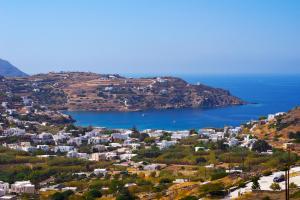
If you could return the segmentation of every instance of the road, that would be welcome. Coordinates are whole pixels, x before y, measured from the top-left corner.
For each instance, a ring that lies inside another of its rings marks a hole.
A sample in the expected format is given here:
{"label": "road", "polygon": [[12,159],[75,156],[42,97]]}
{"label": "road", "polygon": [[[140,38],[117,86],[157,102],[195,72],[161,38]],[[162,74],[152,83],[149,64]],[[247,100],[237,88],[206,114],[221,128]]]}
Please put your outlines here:
{"label": "road", "polygon": [[[260,177],[259,182],[261,190],[267,190],[271,191],[272,190],[270,187],[273,182],[274,177],[278,175],[286,173],[283,171],[277,171],[279,172],[274,172],[274,173],[268,176],[264,176]],[[251,186],[252,186],[252,182],[249,182],[244,188],[240,188],[233,191],[226,197],[225,196],[224,200],[234,199],[236,198],[241,194],[247,193],[252,191]],[[300,186],[300,175],[296,175],[298,176],[290,177],[290,183],[292,183],[292,182],[299,186]],[[300,172],[300,167],[294,167],[290,169],[290,174],[298,172]],[[279,183],[281,189],[285,189],[285,183],[283,182]]]}

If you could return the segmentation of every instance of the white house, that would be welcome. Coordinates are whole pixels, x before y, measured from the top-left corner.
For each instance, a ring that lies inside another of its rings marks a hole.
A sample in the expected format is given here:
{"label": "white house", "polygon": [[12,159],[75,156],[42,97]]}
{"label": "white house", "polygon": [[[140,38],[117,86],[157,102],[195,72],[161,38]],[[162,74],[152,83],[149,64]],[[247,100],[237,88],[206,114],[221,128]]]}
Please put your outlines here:
{"label": "white house", "polygon": [[153,137],[157,138],[161,136],[162,136],[164,131],[162,130],[158,130],[152,131],[149,129],[144,131],[151,137]]}
{"label": "white house", "polygon": [[7,108],[8,102],[2,102],[1,105],[3,108]]}
{"label": "white house", "polygon": [[157,143],[157,144],[159,148],[160,149],[164,149],[174,145],[178,142],[174,141],[169,141],[163,140],[159,143]]}
{"label": "white house", "polygon": [[118,158],[117,154],[114,152],[106,152],[102,153],[92,153],[90,157],[90,160],[94,161],[109,160],[113,160]]}
{"label": "white house", "polygon": [[142,144],[137,143],[133,143],[128,145],[129,146],[133,149],[131,150],[134,150],[138,149],[141,145]]}
{"label": "white house", "polygon": [[119,148],[123,146],[119,143],[109,143],[109,147],[110,146],[114,148]]}
{"label": "white house", "polygon": [[273,114],[269,114],[267,118],[268,121],[271,121],[275,119],[275,115]]}
{"label": "white house", "polygon": [[235,138],[231,138],[228,142],[229,147],[233,147],[238,145],[239,143],[239,141]]}
{"label": "white house", "polygon": [[101,174],[105,176],[107,174],[107,170],[105,169],[94,169],[93,173],[97,175],[100,175]]}
{"label": "white house", "polygon": [[24,193],[28,193],[33,194],[35,191],[35,186],[29,181],[19,181],[15,182],[15,183],[11,185],[11,192],[13,192],[19,194]]}
{"label": "white house", "polygon": [[4,195],[6,196],[2,196],[1,195],[0,200],[16,200],[17,196],[15,195]]}
{"label": "white house", "polygon": [[60,132],[56,133],[58,134],[53,135],[53,138],[56,143],[56,144],[61,143],[67,141],[70,137],[71,134],[70,133]]}
{"label": "white house", "polygon": [[104,153],[92,153],[90,156],[90,160],[95,161],[105,160],[106,159],[105,155],[107,154]]}
{"label": "white house", "polygon": [[40,134],[39,133],[38,138],[39,140],[44,143],[49,142],[50,142],[54,141],[53,136],[51,133],[48,133],[44,132]]}
{"label": "white house", "polygon": [[74,150],[74,146],[55,146],[54,148],[54,152],[59,152],[57,151],[62,152],[68,152]]}
{"label": "white house", "polygon": [[37,145],[37,149],[39,149],[45,151],[49,151],[50,147],[49,149],[49,145]]}
{"label": "white house", "polygon": [[161,165],[157,164],[148,164],[150,165],[146,165],[142,168],[145,170],[150,171],[157,170],[161,168]]}
{"label": "white house", "polygon": [[104,135],[101,133],[103,130],[103,128],[96,128],[92,130],[93,131],[87,132],[85,133],[85,137],[89,138],[94,137],[100,136]]}
{"label": "white house", "polygon": [[86,153],[80,153],[76,151],[70,151],[67,153],[67,157],[74,158],[88,159],[89,157],[90,156]]}
{"label": "white house", "polygon": [[106,160],[113,160],[118,158],[117,154],[114,152],[109,152],[105,153],[105,156]]}
{"label": "white house", "polygon": [[237,136],[242,130],[242,128],[240,127],[236,127],[234,128],[230,128],[228,131],[231,137],[232,136]]}
{"label": "white house", "polygon": [[80,146],[83,142],[83,138],[81,137],[73,137],[75,138],[70,138],[67,142],[67,144],[72,145]]}
{"label": "white house", "polygon": [[199,150],[203,150],[203,151],[207,149],[204,147],[195,147],[195,152],[198,152]]}
{"label": "white house", "polygon": [[127,153],[119,155],[120,159],[121,160],[125,160],[127,161],[132,160],[130,159],[138,154],[134,154]]}
{"label": "white house", "polygon": [[224,133],[222,132],[218,132],[214,134],[211,134],[210,133],[209,138],[212,142],[216,142],[223,139],[224,137]]}
{"label": "white house", "polygon": [[93,137],[92,137],[88,139],[88,144],[96,144],[107,143],[111,141],[111,140],[110,136],[106,135],[101,136]]}
{"label": "white house", "polygon": [[112,133],[111,136],[113,139],[125,140],[129,138],[129,135],[132,133]]}
{"label": "white house", "polygon": [[9,192],[9,183],[1,181],[0,182],[0,196],[2,196]]}
{"label": "white house", "polygon": [[189,136],[189,131],[178,131],[176,132],[171,135],[171,139],[174,140],[180,140]]}
{"label": "white house", "polygon": [[4,131],[4,135],[7,136],[20,136],[25,135],[25,131],[24,129],[16,128],[10,128],[5,130]]}
{"label": "white house", "polygon": [[199,129],[199,132],[197,132],[201,135],[208,136],[211,134],[215,134],[215,130],[213,129],[208,128],[206,129]]}
{"label": "white house", "polygon": [[178,184],[179,183],[183,183],[188,181],[188,179],[175,179],[173,182],[173,183]]}

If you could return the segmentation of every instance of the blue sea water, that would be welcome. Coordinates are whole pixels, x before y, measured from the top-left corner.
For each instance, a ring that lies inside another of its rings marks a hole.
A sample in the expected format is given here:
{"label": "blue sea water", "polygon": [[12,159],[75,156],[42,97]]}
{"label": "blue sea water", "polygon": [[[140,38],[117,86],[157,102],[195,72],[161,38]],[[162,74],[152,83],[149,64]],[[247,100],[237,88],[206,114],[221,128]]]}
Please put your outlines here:
{"label": "blue sea water", "polygon": [[186,109],[164,110],[152,110],[136,112],[112,112],[68,111],[65,113],[70,115],[77,121],[76,125],[87,126],[98,126],[112,128],[131,128],[134,126],[140,129],[158,129],[175,130],[196,129],[206,127],[222,127],[226,125],[237,126],[250,120],[256,119],[260,116],[283,111],[285,112],[300,104],[300,75],[232,75],[228,76],[222,75],[205,75],[201,76],[180,76],[185,80],[191,83],[195,83],[200,82],[212,86],[230,90],[232,94],[248,102],[252,102],[257,104],[249,104],[241,106],[234,106],[222,108],[210,109]]}

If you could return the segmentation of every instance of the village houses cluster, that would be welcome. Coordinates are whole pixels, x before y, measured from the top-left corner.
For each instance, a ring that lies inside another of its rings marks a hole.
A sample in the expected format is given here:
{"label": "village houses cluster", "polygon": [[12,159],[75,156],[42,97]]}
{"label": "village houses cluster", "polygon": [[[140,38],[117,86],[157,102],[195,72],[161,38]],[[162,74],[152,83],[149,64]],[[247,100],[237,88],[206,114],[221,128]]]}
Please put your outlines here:
{"label": "village houses cluster", "polygon": [[[32,125],[37,125],[46,126],[48,122],[24,121],[18,119],[13,116],[13,111],[9,110],[6,102],[2,102],[2,108],[7,110],[0,114],[10,122],[16,125],[16,127],[3,128],[0,123],[1,134],[0,138],[13,137],[17,137],[22,139],[17,142],[9,143],[4,142],[0,145],[11,149],[33,153],[39,151],[38,157],[65,156],[71,158],[76,158],[89,160],[93,161],[110,160],[116,164],[135,167],[139,169],[148,170],[156,170],[164,166],[160,164],[139,162],[139,163],[132,162],[132,158],[136,156],[136,152],[140,147],[149,148],[155,146],[162,150],[171,147],[183,139],[195,135],[199,136],[199,142],[215,142],[222,141],[230,147],[239,146],[245,147],[251,149],[257,139],[253,138],[249,135],[245,135],[242,140],[239,136],[242,131],[242,127],[225,127],[221,129],[217,129],[209,128],[201,129],[195,132],[189,130],[177,131],[155,130],[148,129],[139,132],[139,134],[144,134],[153,139],[152,143],[148,144],[136,137],[132,137],[134,131],[130,129],[117,129],[111,130],[104,128],[96,127],[89,131],[77,135],[76,130],[62,130],[56,133],[43,132],[37,133],[27,132],[26,128]],[[9,183],[0,182],[0,198],[5,195],[8,200],[10,197],[6,194],[35,193],[35,186],[25,180],[16,182],[9,187]],[[81,172],[86,175],[106,175],[107,169],[94,169],[91,173]],[[266,121],[274,120],[276,116],[284,114],[278,112],[277,114],[268,116]],[[195,151],[210,151],[200,145],[195,147]],[[79,148],[85,146],[90,148],[88,152],[82,152]],[[31,100],[23,98],[24,103],[30,107]],[[253,128],[259,121],[249,122]],[[76,190],[76,188],[70,188],[68,189]],[[40,190],[46,190],[45,187]],[[15,197],[11,195],[11,199]]]}

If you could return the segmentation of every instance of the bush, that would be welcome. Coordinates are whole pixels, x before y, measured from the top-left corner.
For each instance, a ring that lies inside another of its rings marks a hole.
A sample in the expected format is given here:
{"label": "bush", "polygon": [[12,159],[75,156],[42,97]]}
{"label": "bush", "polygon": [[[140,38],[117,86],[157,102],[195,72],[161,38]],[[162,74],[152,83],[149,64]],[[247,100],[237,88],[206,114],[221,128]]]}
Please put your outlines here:
{"label": "bush", "polygon": [[270,189],[274,190],[272,191],[277,191],[281,190],[281,188],[279,184],[277,183],[272,183],[270,187]]}
{"label": "bush", "polygon": [[223,193],[225,188],[223,184],[221,183],[208,183],[200,186],[199,191],[203,193],[204,194],[209,194],[213,195],[217,194],[221,194]]}
{"label": "bush", "polygon": [[289,197],[293,198],[298,199],[300,198],[300,191],[298,191],[294,193]]}
{"label": "bush", "polygon": [[99,190],[93,189],[89,191],[85,194],[86,199],[85,197],[85,199],[90,200],[97,199],[95,198],[99,198],[103,195],[102,194]]}
{"label": "bush", "polygon": [[265,151],[269,150],[273,148],[264,140],[257,140],[253,145],[252,149],[253,151],[262,152],[267,152]]}
{"label": "bush", "polygon": [[266,196],[261,199],[263,200],[270,200],[272,199],[268,196]]}
{"label": "bush", "polygon": [[198,200],[198,198],[194,196],[186,196],[186,197],[179,199],[182,200]]}
{"label": "bush", "polygon": [[51,200],[68,200],[69,196],[73,195],[74,193],[73,191],[69,190],[68,190],[64,192],[58,192],[54,193],[51,197]]}
{"label": "bush", "polygon": [[212,174],[210,176],[212,181],[215,180],[222,178],[226,176],[227,176],[227,175],[226,171],[222,169],[217,169],[219,170],[214,170]]}
{"label": "bush", "polygon": [[196,157],[196,163],[198,164],[205,163],[208,161],[206,159],[202,157],[198,157],[197,159]]}
{"label": "bush", "polygon": [[289,186],[291,189],[295,189],[299,187],[293,182],[291,182]]}
{"label": "bush", "polygon": [[116,200],[133,200],[137,199],[127,190],[129,189],[124,188],[117,197]]}
{"label": "bush", "polygon": [[266,170],[267,171],[263,171],[262,175],[265,176],[267,176],[272,175],[272,171]]}
{"label": "bush", "polygon": [[160,184],[167,184],[172,182],[172,180],[168,178],[164,178],[160,179],[159,183],[160,181]]}

